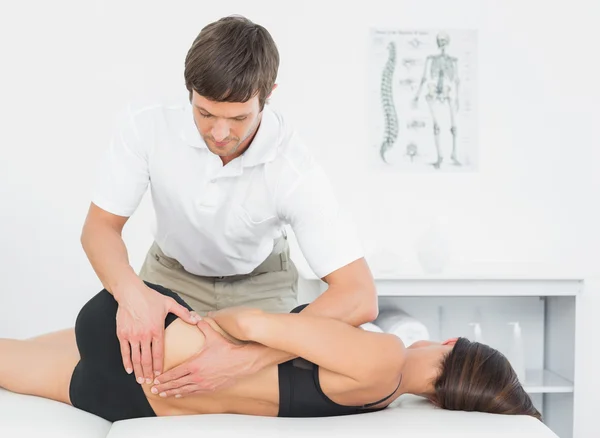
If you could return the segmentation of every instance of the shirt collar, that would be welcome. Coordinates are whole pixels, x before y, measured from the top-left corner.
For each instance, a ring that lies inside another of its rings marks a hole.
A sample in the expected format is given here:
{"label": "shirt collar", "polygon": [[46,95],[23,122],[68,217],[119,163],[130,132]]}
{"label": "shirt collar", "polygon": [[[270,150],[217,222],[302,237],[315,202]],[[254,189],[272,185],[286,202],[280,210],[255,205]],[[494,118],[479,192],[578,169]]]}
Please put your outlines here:
{"label": "shirt collar", "polygon": [[193,115],[193,111],[191,103],[189,103],[184,107],[183,114],[182,127],[180,133],[181,137],[185,143],[192,147],[204,149],[208,149],[196,126]]}
{"label": "shirt collar", "polygon": [[257,132],[249,147],[242,155],[243,167],[249,167],[268,162],[273,160],[276,156],[284,134],[284,128],[283,121],[280,115],[265,105],[262,115],[262,118]]}
{"label": "shirt collar", "polygon": [[[285,132],[283,120],[280,115],[266,105],[262,113],[262,118],[257,132],[249,147],[240,157],[244,167],[249,167],[264,163],[271,161],[276,157],[279,146],[282,141]],[[181,137],[189,146],[202,149],[208,149],[195,124],[192,107],[191,104],[186,106],[183,117],[183,126],[181,130]]]}

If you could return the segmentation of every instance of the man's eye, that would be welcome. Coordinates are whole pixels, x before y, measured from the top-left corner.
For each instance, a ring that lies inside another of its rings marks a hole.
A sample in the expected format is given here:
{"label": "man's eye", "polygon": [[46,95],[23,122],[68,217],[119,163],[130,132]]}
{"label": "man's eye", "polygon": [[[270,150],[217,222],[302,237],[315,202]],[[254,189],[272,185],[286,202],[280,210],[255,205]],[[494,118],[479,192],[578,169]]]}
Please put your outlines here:
{"label": "man's eye", "polygon": [[206,114],[200,113],[201,116],[205,118],[209,118],[213,116],[210,114]]}

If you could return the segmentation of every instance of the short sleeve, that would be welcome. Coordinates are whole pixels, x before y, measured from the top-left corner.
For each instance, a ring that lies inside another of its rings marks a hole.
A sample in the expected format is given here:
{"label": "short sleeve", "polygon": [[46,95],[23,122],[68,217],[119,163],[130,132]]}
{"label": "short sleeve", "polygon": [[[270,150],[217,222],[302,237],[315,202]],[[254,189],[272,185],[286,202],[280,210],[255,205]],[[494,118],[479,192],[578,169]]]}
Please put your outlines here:
{"label": "short sleeve", "polygon": [[322,168],[316,164],[312,164],[309,169],[302,172],[284,195],[279,198],[279,213],[285,222],[290,224],[298,241],[299,246],[309,266],[318,277],[322,278],[340,268],[364,256],[364,251],[354,223],[350,216],[339,206],[330,182]]}
{"label": "short sleeve", "polygon": [[127,108],[119,115],[115,132],[108,148],[104,153],[96,170],[96,177],[93,190],[92,202],[102,209],[119,216],[129,217],[135,212],[148,186],[150,179],[149,175],[148,154],[139,134],[143,127],[133,114],[131,109]]}

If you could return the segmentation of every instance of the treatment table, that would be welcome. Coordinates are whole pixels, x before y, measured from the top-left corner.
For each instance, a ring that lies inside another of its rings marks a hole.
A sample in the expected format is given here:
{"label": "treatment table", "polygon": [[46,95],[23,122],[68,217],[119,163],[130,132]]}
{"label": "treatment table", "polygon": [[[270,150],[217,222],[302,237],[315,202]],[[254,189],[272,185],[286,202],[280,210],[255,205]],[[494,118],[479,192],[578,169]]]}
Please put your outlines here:
{"label": "treatment table", "polygon": [[410,438],[414,437],[441,438],[461,438],[472,437],[501,438],[516,437],[539,438],[558,438],[555,434],[541,422],[531,417],[487,414],[475,412],[448,411],[436,408],[429,402],[418,397],[403,395],[384,411],[339,417],[317,418],[276,418],[226,414],[145,418],[120,421],[113,423],[65,404],[37,397],[16,394],[0,389],[0,437],[81,438],[134,438],[245,437],[249,436],[264,438],[276,437],[381,438]]}

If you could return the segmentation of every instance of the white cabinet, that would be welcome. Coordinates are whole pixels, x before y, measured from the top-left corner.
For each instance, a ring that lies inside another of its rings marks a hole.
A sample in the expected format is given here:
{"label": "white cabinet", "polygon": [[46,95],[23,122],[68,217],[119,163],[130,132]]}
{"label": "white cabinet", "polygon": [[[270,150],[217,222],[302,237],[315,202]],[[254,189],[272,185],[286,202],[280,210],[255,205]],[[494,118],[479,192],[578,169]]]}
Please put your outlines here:
{"label": "white cabinet", "polygon": [[[577,404],[577,387],[579,383],[575,379],[576,344],[583,345],[576,337],[575,331],[578,297],[583,287],[583,281],[576,278],[570,279],[533,277],[524,275],[508,279],[458,276],[381,278],[376,280],[378,290],[380,310],[398,308],[406,312],[426,325],[431,339],[438,340],[460,336],[473,340],[473,322],[480,323],[484,342],[504,353],[508,351],[512,338],[512,326],[508,323],[518,321],[522,329],[526,374],[524,386],[529,393],[547,425],[561,438],[571,438],[573,434],[574,408]],[[313,299],[326,288],[326,284],[313,278],[303,280],[300,287],[307,300]]]}

